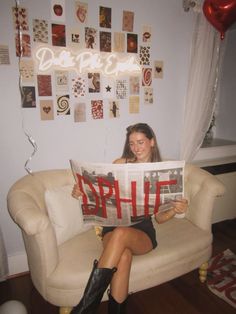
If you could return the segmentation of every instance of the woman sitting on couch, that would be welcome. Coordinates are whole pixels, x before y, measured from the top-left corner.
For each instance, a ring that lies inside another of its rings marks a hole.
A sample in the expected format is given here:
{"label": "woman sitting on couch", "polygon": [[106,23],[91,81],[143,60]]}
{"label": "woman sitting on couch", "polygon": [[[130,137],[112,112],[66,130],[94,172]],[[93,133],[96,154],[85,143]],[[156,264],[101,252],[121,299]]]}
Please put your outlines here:
{"label": "woman sitting on couch", "polygon": [[[145,217],[142,221],[127,227],[120,226],[118,227],[103,227],[102,235],[103,243],[103,251],[98,261],[95,260],[93,268],[82,298],[77,306],[72,310],[71,314],[76,314],[95,313],[108,286],[110,286],[108,309],[109,314],[124,313],[129,289],[129,278],[132,260],[132,256],[145,254],[156,248],[157,244],[155,230],[152,223],[151,217]],[[151,127],[144,123],[138,123],[127,128],[126,139],[123,152],[122,157],[114,161],[114,163],[124,164],[125,163],[135,163],[156,162],[160,161],[160,156],[155,135]],[[172,207],[164,212],[156,213],[155,218],[158,223],[162,223],[171,219],[177,214],[184,213],[187,209],[187,200],[184,199],[172,202]],[[72,192],[73,197],[78,198],[83,194],[76,183]]]}

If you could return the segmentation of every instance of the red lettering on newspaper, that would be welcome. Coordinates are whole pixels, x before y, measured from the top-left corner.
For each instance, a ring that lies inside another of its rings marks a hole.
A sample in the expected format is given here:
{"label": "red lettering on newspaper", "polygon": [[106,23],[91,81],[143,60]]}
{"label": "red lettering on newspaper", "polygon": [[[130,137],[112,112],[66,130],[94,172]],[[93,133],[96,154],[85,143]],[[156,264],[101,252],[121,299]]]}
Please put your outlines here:
{"label": "red lettering on newspaper", "polygon": [[235,268],[235,256],[233,255],[227,255],[222,252],[222,253],[216,256],[213,260],[211,265],[208,270],[209,274],[208,285],[212,287],[213,287],[214,290],[218,291],[222,294],[225,294],[228,299],[235,305],[236,303],[236,299],[235,295],[236,289],[236,275],[234,270]]}
{"label": "red lettering on newspaper", "polygon": [[[98,186],[98,192],[93,184],[88,178],[81,175],[77,173],[78,182],[80,190],[83,194],[82,201],[83,214],[88,215],[96,215],[98,211],[102,210],[101,217],[107,218],[107,203],[109,200],[115,203],[115,207],[117,211],[117,218],[120,219],[122,218],[122,203],[130,203],[132,208],[132,216],[137,218],[137,183],[134,181],[131,182],[131,193],[130,198],[121,198],[120,193],[119,180],[114,180],[114,182],[111,182],[103,178],[98,176],[96,179],[96,186]],[[177,184],[177,180],[169,180],[167,181],[162,181],[156,182],[155,204],[153,212],[154,214],[158,212],[158,210],[160,203],[160,197],[161,187],[164,186],[173,185]],[[144,208],[144,215],[149,217],[150,213],[149,199],[150,191],[150,182],[146,181],[144,184],[144,200],[143,204]],[[93,199],[93,204],[89,203],[88,190],[91,198]],[[84,190],[83,184],[87,186],[87,191]]]}

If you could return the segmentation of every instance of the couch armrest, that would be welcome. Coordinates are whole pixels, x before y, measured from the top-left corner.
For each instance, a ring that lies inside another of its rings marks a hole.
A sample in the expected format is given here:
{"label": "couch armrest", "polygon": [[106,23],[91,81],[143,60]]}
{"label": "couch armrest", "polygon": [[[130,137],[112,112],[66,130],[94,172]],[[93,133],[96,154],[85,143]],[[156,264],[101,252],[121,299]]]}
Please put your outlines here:
{"label": "couch armrest", "polygon": [[21,190],[13,190],[9,192],[7,199],[8,209],[10,214],[15,223],[28,235],[35,235],[45,230],[50,222],[48,216],[43,212],[38,207],[36,203],[32,197],[27,193]]}
{"label": "couch armrest", "polygon": [[189,202],[189,210],[185,216],[190,220],[196,225],[204,230],[211,231],[212,218],[212,214],[214,203],[217,197],[222,196],[225,192],[225,187],[221,181],[211,174],[204,170],[198,167],[193,165],[187,164],[185,168],[185,194]]}
{"label": "couch armrest", "polygon": [[40,293],[44,296],[46,295],[46,278],[53,272],[57,265],[59,260],[59,256],[58,247],[55,234],[50,221],[46,213],[42,209],[32,195],[23,189],[19,189],[17,185],[14,185],[10,190],[7,197],[8,209],[13,221],[19,226],[22,231],[30,271],[32,280]]}

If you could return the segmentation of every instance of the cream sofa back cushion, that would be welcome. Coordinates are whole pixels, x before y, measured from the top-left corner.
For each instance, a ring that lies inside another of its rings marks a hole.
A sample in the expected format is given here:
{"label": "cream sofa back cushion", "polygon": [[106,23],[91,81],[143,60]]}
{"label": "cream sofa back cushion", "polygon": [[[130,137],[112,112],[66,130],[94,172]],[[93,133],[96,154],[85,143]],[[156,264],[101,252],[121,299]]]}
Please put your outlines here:
{"label": "cream sofa back cushion", "polygon": [[79,200],[77,200],[71,196],[73,185],[68,185],[49,189],[45,191],[45,200],[48,213],[56,234],[57,241],[59,245],[78,234],[86,231],[92,228],[92,226],[85,225],[83,221],[82,211]]}

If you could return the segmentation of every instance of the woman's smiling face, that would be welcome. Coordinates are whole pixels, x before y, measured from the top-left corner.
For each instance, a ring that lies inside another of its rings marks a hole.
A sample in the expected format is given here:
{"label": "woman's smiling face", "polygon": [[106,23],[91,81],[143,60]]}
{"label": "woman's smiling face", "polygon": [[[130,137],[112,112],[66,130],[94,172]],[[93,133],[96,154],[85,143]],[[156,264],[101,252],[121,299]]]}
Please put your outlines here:
{"label": "woman's smiling face", "polygon": [[151,150],[154,145],[154,140],[152,139],[148,139],[145,134],[144,134],[140,132],[134,132],[130,134],[129,139],[129,143],[130,149],[136,158],[137,162],[141,163],[144,162],[150,162],[151,160]]}

